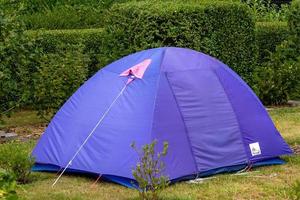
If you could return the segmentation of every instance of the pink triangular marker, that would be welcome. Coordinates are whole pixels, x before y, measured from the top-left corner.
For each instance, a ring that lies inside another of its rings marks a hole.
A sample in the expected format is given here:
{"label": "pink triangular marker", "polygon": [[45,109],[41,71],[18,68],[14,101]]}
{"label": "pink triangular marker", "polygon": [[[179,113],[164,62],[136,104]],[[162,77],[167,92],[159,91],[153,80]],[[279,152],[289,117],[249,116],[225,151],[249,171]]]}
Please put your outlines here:
{"label": "pink triangular marker", "polygon": [[120,76],[123,76],[134,75],[135,78],[143,79],[142,78],[147,68],[151,63],[152,60],[151,59],[147,59],[141,62],[142,63],[137,64],[121,73]]}

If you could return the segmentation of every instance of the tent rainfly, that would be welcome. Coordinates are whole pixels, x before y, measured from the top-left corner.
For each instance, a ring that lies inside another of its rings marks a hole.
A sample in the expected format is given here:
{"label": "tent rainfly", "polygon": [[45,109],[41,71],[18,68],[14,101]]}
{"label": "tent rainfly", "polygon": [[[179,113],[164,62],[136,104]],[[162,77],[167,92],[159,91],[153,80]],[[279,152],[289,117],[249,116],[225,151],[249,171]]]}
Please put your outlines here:
{"label": "tent rainfly", "polygon": [[168,153],[164,160],[166,167],[164,173],[173,182],[211,175],[218,173],[240,170],[248,166],[279,164],[283,163],[279,156],[293,153],[279,133],[261,102],[247,84],[234,72],[226,65],[214,58],[202,53],[189,49],[170,47],[165,47],[146,50],[132,54],[114,62],[99,71],[79,88],[66,102],[53,118],[32,153],[36,160],[35,171],[60,171],[59,179],[64,172],[71,172],[90,173],[98,175],[105,179],[130,187],[136,187],[132,172],[138,161],[138,154],[129,146],[133,141],[139,147],[156,139],[158,143],[157,149],[161,151],[164,140],[169,143]]}

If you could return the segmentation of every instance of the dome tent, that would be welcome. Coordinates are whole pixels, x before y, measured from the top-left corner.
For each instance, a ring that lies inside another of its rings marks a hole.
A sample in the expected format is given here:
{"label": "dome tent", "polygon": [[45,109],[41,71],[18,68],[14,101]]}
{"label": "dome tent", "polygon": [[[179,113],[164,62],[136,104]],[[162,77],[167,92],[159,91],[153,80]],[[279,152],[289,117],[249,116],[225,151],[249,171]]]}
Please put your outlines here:
{"label": "dome tent", "polygon": [[282,163],[278,156],[293,153],[278,132],[264,107],[255,94],[239,76],[223,63],[214,58],[202,53],[188,49],[168,47],[142,51],[125,57],[112,63],[99,71],[77,90],[55,115],[37,144],[32,153],[36,160],[36,164],[33,170],[40,171],[58,171],[64,168],[68,171],[86,173],[101,174],[102,178],[130,187],[134,187],[132,171],[138,161],[138,154],[129,146],[134,141],[138,147],[151,142],[156,138],[159,149],[166,140],[169,144],[168,155],[163,159],[166,165],[165,174],[173,181],[208,175],[228,171],[238,170],[250,164],[253,166]]}

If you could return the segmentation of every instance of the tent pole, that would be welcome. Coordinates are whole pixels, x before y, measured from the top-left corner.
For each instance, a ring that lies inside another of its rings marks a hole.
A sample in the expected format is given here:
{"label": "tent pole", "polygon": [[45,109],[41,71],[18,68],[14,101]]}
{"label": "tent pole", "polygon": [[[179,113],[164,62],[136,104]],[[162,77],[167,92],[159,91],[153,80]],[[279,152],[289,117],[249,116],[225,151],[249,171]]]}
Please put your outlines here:
{"label": "tent pole", "polygon": [[128,81],[125,85],[113,101],[105,112],[94,127],[92,131],[89,134],[81,145],[70,160],[64,169],[56,179],[52,185],[53,188],[55,185],[61,177],[65,172],[67,169],[72,163],[72,162],[76,157],[82,149],[83,147],[84,146],[95,131],[106,116],[108,114],[112,107],[121,95],[122,95],[128,84]]}

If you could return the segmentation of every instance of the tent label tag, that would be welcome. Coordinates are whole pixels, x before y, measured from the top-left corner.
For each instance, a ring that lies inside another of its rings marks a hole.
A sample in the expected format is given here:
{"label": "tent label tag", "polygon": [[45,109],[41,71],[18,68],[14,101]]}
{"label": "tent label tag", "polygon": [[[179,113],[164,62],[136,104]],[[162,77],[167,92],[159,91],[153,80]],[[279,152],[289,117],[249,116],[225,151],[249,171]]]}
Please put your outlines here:
{"label": "tent label tag", "polygon": [[249,145],[251,152],[252,156],[261,155],[261,151],[260,146],[258,142],[253,143],[249,144]]}

